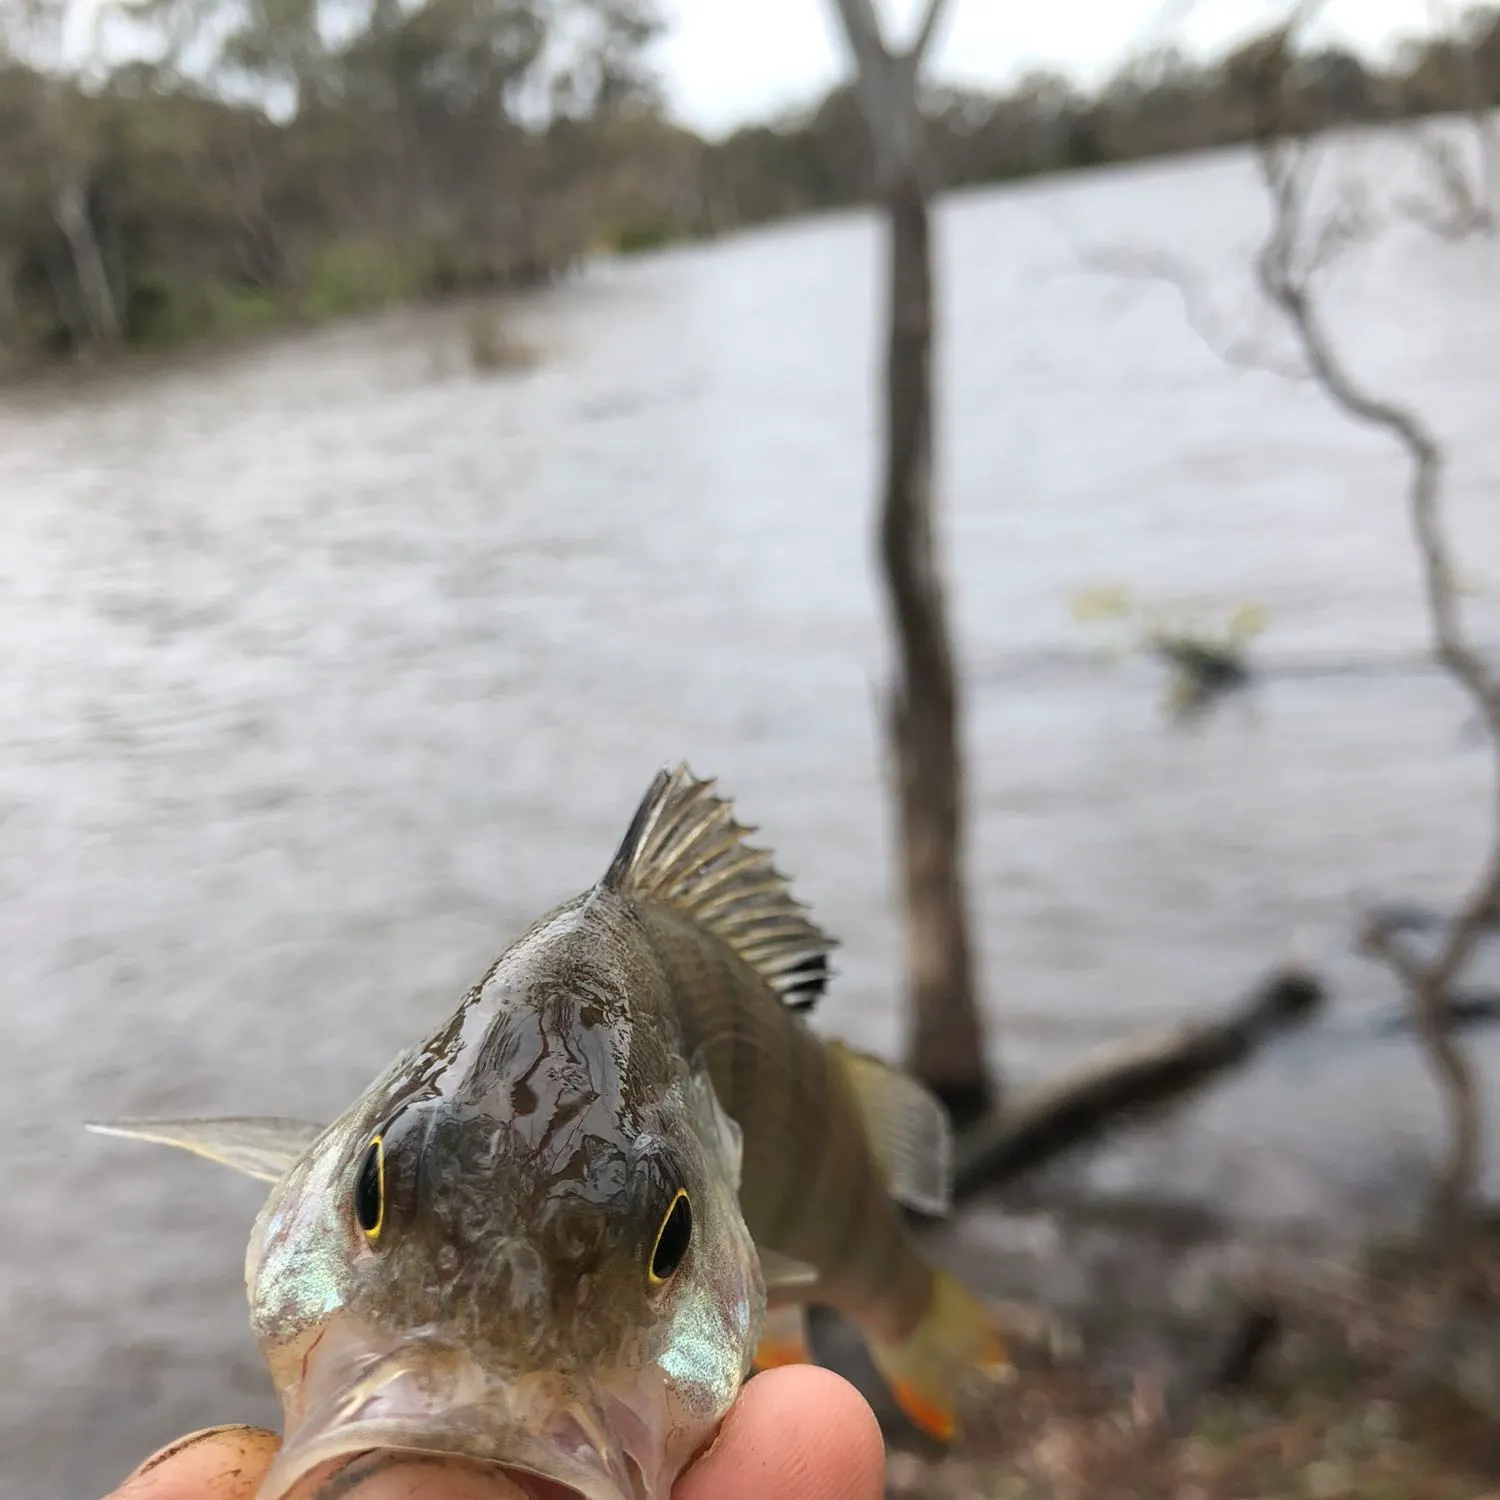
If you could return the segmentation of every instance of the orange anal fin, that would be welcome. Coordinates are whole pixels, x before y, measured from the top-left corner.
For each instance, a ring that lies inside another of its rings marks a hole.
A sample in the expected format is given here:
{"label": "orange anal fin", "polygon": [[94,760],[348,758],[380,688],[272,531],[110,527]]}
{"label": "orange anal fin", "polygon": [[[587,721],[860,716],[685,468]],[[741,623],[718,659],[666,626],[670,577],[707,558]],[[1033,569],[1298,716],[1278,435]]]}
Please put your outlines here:
{"label": "orange anal fin", "polygon": [[894,1380],[889,1382],[891,1393],[905,1415],[923,1432],[945,1443],[951,1442],[956,1430],[955,1414],[950,1404],[940,1404],[915,1387]]}
{"label": "orange anal fin", "polygon": [[956,1435],[959,1387],[970,1372],[1003,1369],[1008,1363],[1004,1341],[992,1311],[946,1273],[939,1271],[933,1275],[931,1303],[923,1317],[904,1340],[888,1343],[875,1336],[869,1340],[872,1356],[892,1395],[908,1418],[924,1432],[947,1443]]}
{"label": "orange anal fin", "polygon": [[755,1354],[754,1362],[759,1371],[786,1365],[812,1362],[807,1340],[804,1314],[801,1305],[782,1305],[767,1311],[762,1337]]}

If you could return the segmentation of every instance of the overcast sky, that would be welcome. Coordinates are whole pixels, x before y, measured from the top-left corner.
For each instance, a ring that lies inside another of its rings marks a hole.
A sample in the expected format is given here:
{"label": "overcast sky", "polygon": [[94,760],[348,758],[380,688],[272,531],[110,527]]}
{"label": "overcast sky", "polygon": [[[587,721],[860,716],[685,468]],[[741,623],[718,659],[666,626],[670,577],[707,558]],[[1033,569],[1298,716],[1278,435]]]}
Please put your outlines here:
{"label": "overcast sky", "polygon": [[[674,113],[686,123],[713,134],[812,100],[844,71],[841,39],[833,28],[833,0],[667,0],[673,27],[660,52]],[[1171,0],[950,0],[950,13],[932,71],[941,78],[980,83],[1002,83],[1028,67],[1044,63],[1095,82],[1156,32]],[[1394,36],[1419,31],[1433,0],[1334,0],[1325,28],[1369,50],[1387,46]],[[1174,33],[1195,48],[1216,48],[1273,20],[1286,9],[1260,0],[1200,0],[1190,25]],[[885,16],[908,24],[921,7],[918,0],[883,0]]]}

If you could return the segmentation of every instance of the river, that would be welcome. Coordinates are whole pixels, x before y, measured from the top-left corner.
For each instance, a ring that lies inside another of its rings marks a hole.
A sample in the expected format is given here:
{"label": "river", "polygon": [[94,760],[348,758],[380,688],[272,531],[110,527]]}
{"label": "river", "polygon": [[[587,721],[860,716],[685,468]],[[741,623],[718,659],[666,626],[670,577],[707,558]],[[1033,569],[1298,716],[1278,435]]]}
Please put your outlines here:
{"label": "river", "polygon": [[[327,1116],[446,1010],[522,923],[597,877],[657,764],[681,758],[722,780],[843,945],[822,1024],[884,1051],[900,1047],[899,954],[877,708],[887,654],[872,548],[880,243],[872,217],[853,212],[602,267],[515,310],[536,368],[481,376],[465,366],[461,312],[405,313],[167,367],[0,396],[0,945],[5,955],[0,1112],[7,1163],[0,1304],[11,1375],[0,1386],[0,1491],[87,1500],[177,1431],[275,1414],[246,1326],[239,1268],[258,1187],[193,1159],[84,1134],[88,1115],[203,1111]],[[1038,1076],[1108,1041],[1227,1005],[1302,931],[1338,988],[1329,1017],[1236,1083],[1101,1160],[1099,1181],[1205,1197],[1230,1214],[1286,1221],[1376,1216],[1409,1199],[1440,1115],[1415,1049],[1372,1032],[1399,1004],[1387,976],[1348,954],[1349,916],[1361,892],[1450,902],[1481,857],[1486,765],[1459,694],[1425,663],[1426,626],[1395,448],[1346,422],[1308,383],[1228,365],[1206,347],[1170,285],[1099,268],[1096,252],[1170,249],[1203,275],[1202,331],[1275,339],[1245,274],[1263,211],[1247,159],[1235,154],[952,197],[940,208],[942,525],[965,685],[972,891],[991,1047],[1012,1077]],[[1415,400],[1451,444],[1450,505],[1475,627],[1491,640],[1497,623],[1500,251],[1484,240],[1449,247],[1407,231],[1353,257],[1333,293],[1334,324],[1363,377]],[[1074,620],[1069,597],[1099,584],[1267,610],[1259,685],[1186,730],[1168,723],[1153,667],[1097,659],[1107,631]]]}

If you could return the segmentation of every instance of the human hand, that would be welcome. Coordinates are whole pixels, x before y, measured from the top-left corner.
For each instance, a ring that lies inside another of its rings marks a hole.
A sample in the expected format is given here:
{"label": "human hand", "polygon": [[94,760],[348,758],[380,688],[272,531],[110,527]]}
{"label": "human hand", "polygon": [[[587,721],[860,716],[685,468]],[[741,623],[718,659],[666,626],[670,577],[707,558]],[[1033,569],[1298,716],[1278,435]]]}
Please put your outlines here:
{"label": "human hand", "polygon": [[[728,1415],[713,1446],[677,1482],[671,1500],[882,1500],[884,1476],[884,1445],[874,1415],[861,1396],[843,1378],[815,1366],[799,1365],[767,1371],[749,1382]],[[251,1500],[280,1445],[276,1434],[243,1426],[212,1429],[174,1442],[141,1466],[107,1500]],[[483,1468],[451,1461],[405,1460],[393,1456],[351,1485],[353,1465],[334,1484],[339,1500],[508,1500],[515,1491]],[[288,1500],[317,1500],[317,1484],[303,1483]]]}

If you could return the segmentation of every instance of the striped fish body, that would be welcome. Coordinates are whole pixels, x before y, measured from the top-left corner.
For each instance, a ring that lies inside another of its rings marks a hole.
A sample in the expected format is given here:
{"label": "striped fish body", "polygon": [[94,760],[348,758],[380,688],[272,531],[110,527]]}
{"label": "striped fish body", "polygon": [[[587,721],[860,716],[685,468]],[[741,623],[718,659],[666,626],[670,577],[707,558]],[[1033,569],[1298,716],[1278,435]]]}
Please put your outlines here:
{"label": "striped fish body", "polygon": [[[709,1070],[719,1102],[743,1133],[741,1208],[756,1245],[813,1269],[816,1279],[799,1298],[791,1289],[771,1287],[781,1302],[815,1300],[847,1316],[873,1335],[896,1341],[911,1334],[931,1304],[934,1274],[916,1249],[869,1142],[861,1107],[843,1066],[846,1050],[826,1044],[810,1029],[803,1013],[785,1004],[733,950],[674,911],[647,911],[642,917],[670,983],[688,1055],[700,1054]],[[767,1352],[770,1362],[782,1363],[796,1352],[785,1344],[793,1322],[784,1318]]]}
{"label": "striped fish body", "polygon": [[1004,1364],[1004,1344],[988,1311],[955,1280],[926,1263],[904,1223],[899,1204],[940,1215],[949,1209],[950,1137],[943,1107],[915,1080],[875,1058],[818,1036],[806,1017],[826,983],[832,940],[811,921],[766,852],[749,847],[728,803],[681,767],[653,784],[604,883],[628,902],[666,981],[684,1055],[706,1066],[721,1107],[742,1133],[740,1208],[761,1256],[771,1308],[756,1363],[762,1367],[808,1358],[800,1305],[813,1301],[833,1308],[859,1326],[883,1375],[908,1416],[935,1437],[952,1436],[956,1387],[967,1370]]}

